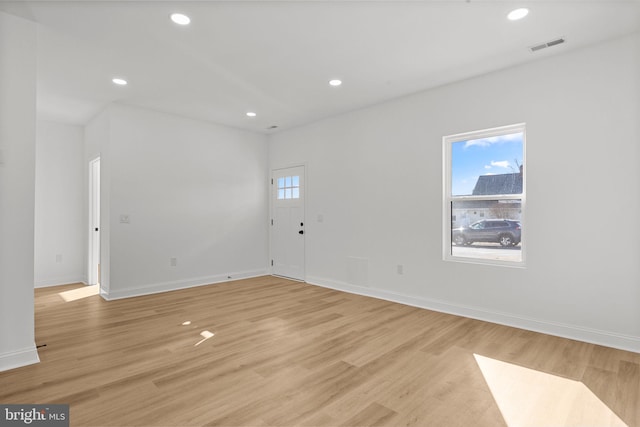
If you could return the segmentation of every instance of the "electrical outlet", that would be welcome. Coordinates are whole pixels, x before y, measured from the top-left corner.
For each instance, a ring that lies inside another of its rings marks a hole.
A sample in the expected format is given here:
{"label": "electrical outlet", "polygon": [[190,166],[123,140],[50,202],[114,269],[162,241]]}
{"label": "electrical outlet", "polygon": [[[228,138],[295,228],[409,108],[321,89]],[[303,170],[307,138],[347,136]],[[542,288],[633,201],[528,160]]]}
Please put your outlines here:
{"label": "electrical outlet", "polygon": [[177,258],[173,257],[171,258],[170,259],[170,266],[175,267],[177,266]]}
{"label": "electrical outlet", "polygon": [[402,264],[398,264],[397,267],[397,274],[402,275],[403,273],[403,269],[404,269]]}

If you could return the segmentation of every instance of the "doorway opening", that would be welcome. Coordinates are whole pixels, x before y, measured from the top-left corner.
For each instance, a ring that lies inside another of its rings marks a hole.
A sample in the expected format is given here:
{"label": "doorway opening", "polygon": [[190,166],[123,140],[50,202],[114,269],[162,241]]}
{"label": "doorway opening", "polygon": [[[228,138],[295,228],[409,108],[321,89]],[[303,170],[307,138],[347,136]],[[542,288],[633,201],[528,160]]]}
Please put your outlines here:
{"label": "doorway opening", "polygon": [[100,285],[100,157],[90,161],[89,168],[89,222],[88,267],[88,285]]}

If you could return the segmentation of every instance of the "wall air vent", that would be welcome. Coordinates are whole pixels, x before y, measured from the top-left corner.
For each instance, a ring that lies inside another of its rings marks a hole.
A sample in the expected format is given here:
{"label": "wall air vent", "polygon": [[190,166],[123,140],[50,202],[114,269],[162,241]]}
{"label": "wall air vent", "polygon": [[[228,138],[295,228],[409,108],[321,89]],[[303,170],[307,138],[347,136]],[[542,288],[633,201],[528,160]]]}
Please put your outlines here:
{"label": "wall air vent", "polygon": [[559,38],[544,43],[529,47],[530,52],[535,52],[564,43],[566,41],[563,36]]}

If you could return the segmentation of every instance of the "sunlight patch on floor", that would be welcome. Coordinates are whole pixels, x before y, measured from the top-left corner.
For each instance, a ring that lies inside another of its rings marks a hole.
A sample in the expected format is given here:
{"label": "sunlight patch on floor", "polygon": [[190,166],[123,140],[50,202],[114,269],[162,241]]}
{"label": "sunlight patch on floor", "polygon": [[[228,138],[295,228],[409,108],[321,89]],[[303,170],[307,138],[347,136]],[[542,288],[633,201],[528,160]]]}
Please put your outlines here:
{"label": "sunlight patch on floor", "polygon": [[531,426],[566,426],[597,427],[614,426],[629,427],[587,387],[580,382],[474,354],[477,363],[480,368],[507,425],[520,427]]}
{"label": "sunlight patch on floor", "polygon": [[200,333],[200,334],[203,338],[203,339],[196,343],[194,346],[198,346],[199,345],[205,341],[213,337],[215,334],[207,330],[205,330]]}
{"label": "sunlight patch on floor", "polygon": [[89,286],[85,286],[75,289],[58,293],[59,296],[66,302],[70,302],[85,298],[99,294],[100,289],[98,285],[91,285]]}

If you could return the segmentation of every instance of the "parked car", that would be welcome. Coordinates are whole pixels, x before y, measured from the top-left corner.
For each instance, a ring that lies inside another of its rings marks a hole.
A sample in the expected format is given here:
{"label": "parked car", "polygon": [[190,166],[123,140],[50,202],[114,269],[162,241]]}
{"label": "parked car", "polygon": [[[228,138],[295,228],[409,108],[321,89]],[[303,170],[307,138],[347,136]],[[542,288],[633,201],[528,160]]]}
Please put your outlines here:
{"label": "parked car", "polygon": [[514,246],[520,243],[521,239],[521,226],[520,221],[504,219],[484,219],[474,223],[467,227],[460,227],[452,230],[452,241],[457,245],[470,245],[475,242],[493,242],[500,243],[502,247]]}

